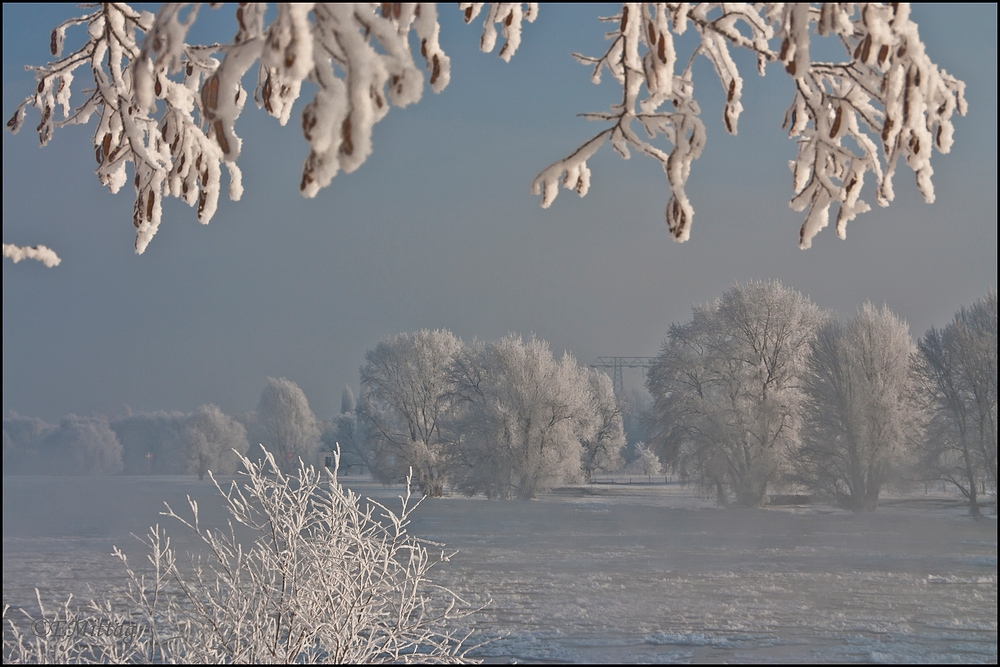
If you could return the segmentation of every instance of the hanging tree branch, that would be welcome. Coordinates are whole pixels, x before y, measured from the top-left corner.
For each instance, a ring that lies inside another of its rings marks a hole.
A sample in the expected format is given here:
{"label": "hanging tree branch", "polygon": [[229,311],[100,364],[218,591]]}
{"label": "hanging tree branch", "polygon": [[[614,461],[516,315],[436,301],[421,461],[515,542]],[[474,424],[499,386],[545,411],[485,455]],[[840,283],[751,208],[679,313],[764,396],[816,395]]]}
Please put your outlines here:
{"label": "hanging tree branch", "polygon": [[[52,64],[30,68],[39,80],[34,94],[22,101],[6,126],[16,134],[30,105],[40,111],[39,141],[47,145],[55,128],[100,117],[93,139],[98,180],[115,194],[127,182],[127,165],[133,169],[135,249],[142,254],[161,223],[163,198],[176,197],[197,208],[198,221],[208,223],[217,209],[223,166],[229,174],[229,199],[239,200],[244,190],[238,161],[243,142],[234,129],[248,96],[241,81],[252,66],[258,65],[254,102],[285,125],[306,81],[318,89],[302,112],[302,131],[309,145],[299,188],[311,198],[339,172],[357,170],[372,152],[371,129],[394,106],[403,107],[421,100],[425,71],[432,91],[441,92],[450,82],[450,60],[439,44],[440,25],[435,4],[280,4],[269,23],[265,4],[241,4],[235,11],[237,31],[232,43],[188,44],[187,33],[200,14],[200,5],[164,4],[155,15],[117,3],[105,3],[54,28],[51,37]],[[837,202],[836,232],[843,239],[847,222],[870,207],[859,198],[866,174],[874,174],[877,202],[884,207],[894,198],[892,180],[900,157],[914,170],[925,201],[934,201],[930,152],[951,150],[953,113],[965,114],[964,83],[942,71],[928,58],[907,4],[624,4],[618,14],[601,20],[613,23],[608,50],[599,58],[573,54],[592,69],[595,84],[606,69],[622,87],[622,97],[606,111],[583,116],[609,125],[534,178],[532,190],[548,208],[561,186],[585,196],[591,183],[587,162],[607,140],[625,160],[633,148],[661,163],[671,192],[665,218],[675,240],[688,240],[694,208],[685,191],[692,164],[702,153],[707,135],[695,95],[691,64],[701,54],[711,61],[726,96],[723,119],[727,131],[736,135],[744,83],[730,51],[734,47],[753,51],[762,76],[768,63],[779,63],[796,84],[783,124],[798,146],[793,169],[793,209],[807,212],[800,233],[800,247],[808,247],[816,233],[828,224],[831,206]],[[488,53],[502,36],[500,57],[509,61],[520,44],[522,23],[537,18],[536,4],[463,3],[458,6],[467,24],[485,12],[480,48]],[[846,53],[842,63],[814,62],[810,55],[811,33],[838,39]],[[93,85],[80,107],[69,104],[75,71],[89,65]],[[674,38],[690,27],[699,35],[697,45],[681,69]],[[67,29],[85,27],[86,43],[68,55],[62,55]]]}

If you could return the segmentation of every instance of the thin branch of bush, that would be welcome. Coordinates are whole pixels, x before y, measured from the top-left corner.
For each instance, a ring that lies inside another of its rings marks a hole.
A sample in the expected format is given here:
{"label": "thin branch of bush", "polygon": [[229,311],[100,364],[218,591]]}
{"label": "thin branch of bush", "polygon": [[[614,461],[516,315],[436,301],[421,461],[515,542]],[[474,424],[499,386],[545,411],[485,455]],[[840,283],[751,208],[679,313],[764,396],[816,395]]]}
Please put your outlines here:
{"label": "thin branch of bush", "polygon": [[[119,548],[113,550],[126,569],[127,593],[119,605],[106,600],[75,609],[71,596],[55,611],[46,610],[37,591],[38,617],[22,611],[33,631],[26,633],[4,608],[4,663],[99,662],[269,663],[470,662],[468,619],[483,607],[474,607],[447,588],[431,584],[427,576],[433,566],[454,554],[431,555],[427,549],[443,546],[408,535],[409,514],[420,504],[411,500],[408,483],[398,514],[372,500],[362,507],[360,496],[338,484],[339,451],[332,471],[321,471],[300,461],[297,473],[283,474],[270,453],[257,463],[243,456],[244,479],[225,490],[210,473],[231,518],[225,531],[201,526],[198,503],[189,497],[190,519],[177,514],[168,504],[164,514],[189,528],[205,551],[182,569],[167,532],[156,524],[141,541],[149,549],[150,572],[137,573]],[[106,628],[126,628],[126,632],[86,632],[86,621],[107,619]],[[248,528],[256,538],[248,549],[239,541],[235,523]],[[76,632],[40,633],[37,628],[75,628]]]}

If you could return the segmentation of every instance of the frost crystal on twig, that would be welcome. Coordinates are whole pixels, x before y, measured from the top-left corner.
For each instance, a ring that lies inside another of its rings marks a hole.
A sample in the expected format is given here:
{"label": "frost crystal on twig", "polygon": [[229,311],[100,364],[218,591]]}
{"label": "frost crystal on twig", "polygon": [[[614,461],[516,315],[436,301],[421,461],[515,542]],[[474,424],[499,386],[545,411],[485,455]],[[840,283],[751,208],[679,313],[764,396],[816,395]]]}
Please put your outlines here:
{"label": "frost crystal on twig", "polygon": [[[271,21],[264,4],[241,4],[235,13],[237,32],[231,43],[189,44],[186,37],[201,8],[166,3],[156,14],[106,2],[85,15],[63,22],[52,31],[51,52],[59,60],[34,70],[38,82],[35,93],[20,104],[6,127],[17,133],[29,105],[40,111],[39,140],[45,146],[56,127],[100,118],[93,138],[98,180],[115,193],[127,182],[126,165],[133,164],[135,248],[141,254],[161,224],[163,197],[174,196],[197,208],[198,221],[206,224],[217,210],[223,166],[229,175],[228,197],[237,201],[244,191],[238,161],[242,144],[234,126],[249,96],[242,78],[257,63],[254,102],[285,125],[305,82],[318,88],[302,113],[302,131],[309,144],[299,188],[304,197],[314,197],[339,171],[354,172],[372,152],[372,128],[393,106],[404,107],[421,99],[426,71],[431,90],[439,93],[450,81],[450,61],[439,44],[440,27],[435,4],[279,4]],[[901,156],[914,171],[925,201],[934,201],[930,152],[951,150],[953,113],[965,114],[964,83],[942,71],[928,58],[907,4],[801,4],[625,3],[618,14],[601,20],[613,23],[608,50],[600,57],[574,56],[592,69],[595,83],[606,69],[622,87],[622,99],[605,112],[583,114],[585,118],[611,124],[563,159],[543,170],[531,185],[548,208],[561,186],[586,195],[592,178],[587,162],[606,141],[626,160],[634,148],[660,162],[671,190],[665,218],[674,239],[688,240],[694,208],[685,191],[693,162],[701,155],[707,137],[692,79],[692,61],[701,53],[713,64],[726,98],[722,119],[728,132],[736,135],[744,83],[730,51],[735,46],[755,53],[760,75],[768,62],[779,63],[795,82],[795,94],[783,122],[799,148],[792,167],[795,211],[806,211],[799,246],[808,248],[814,235],[828,223],[831,205],[838,203],[837,234],[843,239],[847,222],[870,208],[860,197],[866,173],[874,174],[877,202],[884,207],[893,199],[892,179]],[[485,13],[480,48],[491,52],[501,35],[500,57],[509,61],[520,44],[522,23],[536,20],[539,8],[534,3],[462,3],[459,7],[467,24]],[[847,55],[841,62],[816,62],[810,55],[811,33],[840,41]],[[88,64],[94,86],[76,109],[69,104],[75,70]],[[699,41],[686,62],[679,61],[674,38],[692,27]],[[70,55],[61,56],[68,27],[86,27],[87,41]]]}
{"label": "frost crystal on twig", "polygon": [[[59,59],[43,67],[32,67],[38,81],[35,93],[24,100],[6,125],[15,134],[22,126],[28,105],[38,109],[42,119],[37,129],[42,146],[48,143],[55,127],[88,122],[95,113],[100,119],[93,138],[98,180],[116,194],[127,181],[126,166],[134,165],[136,252],[142,254],[161,222],[163,197],[174,196],[197,208],[198,221],[208,224],[217,209],[223,168],[229,173],[228,197],[238,201],[244,192],[238,161],[243,144],[234,127],[249,96],[242,83],[244,75],[257,63],[256,105],[285,125],[306,81],[319,89],[302,111],[302,129],[310,149],[303,166],[300,191],[311,198],[341,170],[351,172],[361,166],[372,152],[371,129],[394,106],[403,107],[421,100],[425,68],[432,91],[441,92],[450,81],[450,61],[439,44],[440,27],[435,4],[278,4],[274,19],[268,24],[265,4],[241,4],[235,11],[237,31],[232,43],[190,44],[186,38],[201,9],[166,3],[156,14],[136,11],[124,4],[103,3],[88,14],[63,22],[52,32],[51,53]],[[494,48],[497,22],[506,41],[498,55],[508,61],[518,47],[522,20],[534,21],[537,5],[496,4],[489,7],[481,44],[484,52]],[[74,110],[69,103],[75,70],[88,66],[95,85],[84,102]],[[86,27],[87,41],[70,55],[61,55],[68,27]],[[461,5],[467,22],[480,12],[482,5]],[[418,65],[410,43],[415,42],[423,65]],[[63,118],[56,120],[56,109],[61,106]]]}
{"label": "frost crystal on twig", "polygon": [[[870,208],[859,196],[867,173],[872,172],[876,181],[876,202],[885,207],[894,198],[892,179],[900,156],[915,171],[919,188],[928,204],[934,201],[930,159],[932,148],[947,154],[952,144],[952,113],[965,114],[964,83],[942,71],[929,58],[905,3],[891,5],[865,4],[790,4],[638,3],[623,5],[620,13],[602,20],[616,24],[607,37],[612,44],[601,57],[576,56],[579,61],[593,67],[592,81],[598,83],[605,68],[622,87],[622,99],[607,112],[583,114],[585,118],[612,124],[565,158],[544,169],[532,183],[532,192],[542,196],[542,206],[547,208],[556,197],[559,185],[585,196],[591,182],[587,161],[607,139],[624,160],[629,158],[629,146],[661,162],[671,191],[665,217],[671,233],[678,242],[689,239],[693,208],[684,190],[693,161],[701,155],[705,142],[705,129],[694,94],[692,64],[699,53],[711,61],[727,98],[722,117],[727,131],[736,135],[743,82],[731,54],[731,46],[754,51],[761,76],[768,62],[780,63],[795,83],[795,94],[783,124],[798,145],[797,158],[790,162],[795,194],[790,203],[795,211],[807,211],[800,233],[800,247],[808,249],[815,234],[828,224],[831,204],[838,203],[837,235],[845,239],[846,223]],[[847,54],[842,62],[816,62],[810,56],[811,31],[837,39]],[[673,35],[682,35],[690,23],[700,41],[680,71]],[[665,150],[653,143],[661,135],[671,147]],[[637,122],[646,133],[645,139],[633,129]],[[843,143],[849,138],[857,149]]]}

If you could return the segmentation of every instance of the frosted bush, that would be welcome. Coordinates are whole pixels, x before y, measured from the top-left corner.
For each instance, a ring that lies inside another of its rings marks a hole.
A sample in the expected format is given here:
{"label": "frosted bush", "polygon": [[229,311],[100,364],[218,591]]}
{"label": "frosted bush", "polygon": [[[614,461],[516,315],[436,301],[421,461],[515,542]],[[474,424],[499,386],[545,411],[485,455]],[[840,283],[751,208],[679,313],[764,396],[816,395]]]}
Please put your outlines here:
{"label": "frosted bush", "polygon": [[[26,621],[33,630],[41,617],[46,627],[79,627],[79,622],[97,618],[107,621],[107,627],[126,628],[129,632],[39,637],[11,618],[9,606],[4,606],[4,663],[83,662],[305,663],[434,662],[466,662],[468,634],[461,634],[462,621],[476,611],[449,590],[430,584],[427,574],[435,563],[449,559],[444,552],[433,558],[425,544],[406,533],[410,514],[420,502],[411,503],[408,490],[398,514],[373,501],[363,507],[358,496],[337,483],[337,470],[321,472],[301,462],[296,473],[284,475],[269,452],[259,464],[243,456],[243,481],[226,490],[212,477],[231,518],[227,530],[212,530],[200,525],[198,504],[189,498],[190,520],[168,507],[163,514],[180,522],[194,533],[204,552],[182,567],[169,537],[159,525],[152,527],[144,540],[152,570],[144,574],[133,569],[122,550],[113,550],[125,567],[128,588],[122,603],[92,602],[85,609],[73,609],[70,598],[56,611],[47,611],[39,598],[39,614]],[[237,538],[237,530],[255,536],[248,547]]]}

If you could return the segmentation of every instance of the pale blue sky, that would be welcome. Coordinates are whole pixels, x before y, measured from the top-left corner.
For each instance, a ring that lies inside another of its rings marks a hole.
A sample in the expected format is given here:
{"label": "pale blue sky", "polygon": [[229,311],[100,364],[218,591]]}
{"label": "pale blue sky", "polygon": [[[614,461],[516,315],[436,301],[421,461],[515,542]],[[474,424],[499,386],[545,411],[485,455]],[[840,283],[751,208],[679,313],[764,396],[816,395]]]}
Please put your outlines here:
{"label": "pale blue sky", "polygon": [[[340,175],[313,201],[296,194],[305,147],[297,121],[302,99],[286,129],[249,104],[236,130],[243,138],[244,199],[222,203],[210,226],[198,225],[190,208],[171,200],[158,233],[143,256],[133,255],[132,192],[112,196],[96,182],[90,126],[57,131],[49,147],[38,149],[33,110],[20,134],[3,136],[3,241],[49,245],[64,259],[58,268],[3,262],[3,409],[53,420],[66,413],[192,409],[209,401],[236,415],[254,408],[267,375],[288,377],[301,385],[319,417],[336,413],[345,383],[356,387],[364,353],[387,333],[446,327],[464,338],[494,339],[509,332],[533,333],[588,364],[600,355],[655,355],[670,323],[689,319],[691,306],[714,298],[740,280],[775,278],[810,295],[818,305],[849,316],[867,299],[890,306],[909,321],[914,336],[947,322],[955,310],[997,285],[996,160],[996,5],[916,6],[912,11],[932,59],[968,84],[969,116],[957,119],[953,153],[933,156],[937,203],[925,206],[909,169],[899,166],[895,203],[850,222],[846,242],[824,229],[807,252],[796,249],[801,216],[787,208],[792,186],[787,164],[796,150],[779,127],[792,86],[777,66],[762,80],[744,57],[744,107],[738,138],[726,135],[721,118],[722,91],[706,61],[695,72],[708,133],[706,153],[695,163],[688,190],[696,211],[690,243],[672,243],[662,216],[668,193],[659,166],[639,156],[624,163],[606,147],[592,162],[593,188],[584,200],[565,190],[547,212],[528,191],[533,176],[598,130],[575,114],[603,110],[618,97],[614,85],[592,86],[588,70],[570,58],[570,52],[601,53],[604,27],[591,7],[543,5],[537,23],[526,25],[521,48],[510,64],[478,51],[478,26],[463,26],[457,9],[442,7],[442,44],[453,60],[452,84],[439,96],[428,91],[418,106],[392,112],[374,131],[374,155],[356,174]],[[3,107],[5,120],[35,83],[22,65],[47,62],[50,29],[76,10],[61,6],[3,5]]]}

